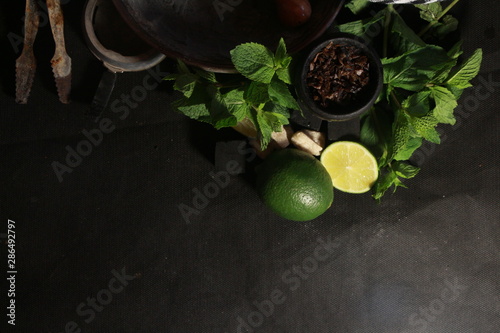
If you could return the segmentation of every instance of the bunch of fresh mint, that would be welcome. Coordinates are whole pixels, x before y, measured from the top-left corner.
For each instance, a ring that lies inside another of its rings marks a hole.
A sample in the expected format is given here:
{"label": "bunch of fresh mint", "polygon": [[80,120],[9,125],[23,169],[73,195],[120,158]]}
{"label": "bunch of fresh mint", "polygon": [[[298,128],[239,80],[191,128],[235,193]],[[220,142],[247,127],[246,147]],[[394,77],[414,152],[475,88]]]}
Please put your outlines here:
{"label": "bunch of fresh mint", "polygon": [[[458,65],[461,54],[461,40],[448,50],[440,46],[425,42],[428,40],[440,41],[457,27],[457,20],[446,13],[459,1],[455,0],[449,7],[443,8],[440,2],[424,5],[416,5],[422,20],[427,21],[425,26],[418,34],[410,27],[392,5],[388,5],[384,9],[367,19],[346,23],[336,27],[339,31],[355,34],[369,40],[374,31],[382,31],[382,61],[384,73],[384,90],[372,110],[362,117],[361,141],[373,151],[378,159],[381,174],[374,188],[374,199],[380,199],[389,188],[406,187],[401,180],[414,177],[420,169],[407,162],[425,139],[436,144],[440,143],[440,135],[436,128],[439,124],[453,125],[456,121],[453,114],[463,90],[472,86],[470,82],[478,74],[482,59],[482,50],[478,49],[467,59]],[[368,8],[369,4],[368,0],[353,0],[346,5],[357,14]]]}
{"label": "bunch of fresh mint", "polygon": [[[335,27],[337,31],[358,35],[369,42],[382,45],[381,55],[384,72],[384,88],[373,108],[362,117],[360,140],[377,156],[380,175],[373,189],[373,197],[378,200],[391,188],[406,187],[401,179],[413,178],[420,170],[408,161],[425,140],[440,144],[440,134],[436,129],[439,124],[453,125],[456,121],[453,114],[463,90],[472,86],[470,82],[478,74],[482,59],[482,50],[478,49],[467,59],[458,64],[462,53],[462,42],[458,42],[448,50],[437,44],[457,28],[459,22],[447,12],[460,0],[454,0],[445,8],[438,2],[425,5],[405,5],[397,8],[416,10],[425,26],[417,33],[408,25],[393,5],[386,5],[380,12],[371,13],[370,17],[342,24]],[[178,73],[170,75],[165,79],[175,80],[174,88],[182,93],[182,98],[173,103],[175,109],[191,118],[212,124],[215,128],[232,127],[249,122],[258,135],[262,150],[266,148],[273,132],[282,130],[282,126],[289,123],[289,109],[299,110],[299,106],[290,91],[291,77],[289,66],[292,60],[282,39],[274,54],[263,45],[252,43],[241,44],[231,51],[231,59],[239,74],[224,76],[194,68],[190,69],[183,62],[178,62]],[[345,4],[355,15],[362,15],[375,5],[366,0],[351,0]],[[380,37],[374,36],[374,32],[381,31]]]}
{"label": "bunch of fresh mint", "polygon": [[272,133],[282,131],[282,126],[288,124],[290,115],[289,109],[300,109],[288,86],[292,83],[289,68],[292,59],[287,53],[285,42],[281,39],[274,55],[268,48],[260,44],[254,43],[241,44],[231,51],[231,59],[236,69],[240,75],[219,75],[199,69],[191,69],[181,62],[178,62],[178,73],[169,75],[164,79],[175,80],[174,89],[182,93],[182,98],[173,103],[175,109],[193,119],[211,124],[218,129],[225,127],[232,127],[245,120],[249,120],[254,126],[260,140],[262,149],[266,148],[270,141]]}

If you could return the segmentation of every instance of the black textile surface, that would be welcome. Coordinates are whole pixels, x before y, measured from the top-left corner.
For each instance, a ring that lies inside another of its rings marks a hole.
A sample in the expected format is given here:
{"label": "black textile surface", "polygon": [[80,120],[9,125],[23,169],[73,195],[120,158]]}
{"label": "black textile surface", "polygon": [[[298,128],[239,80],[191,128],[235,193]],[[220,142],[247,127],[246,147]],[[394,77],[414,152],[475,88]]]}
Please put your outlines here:
{"label": "black textile surface", "polygon": [[[442,126],[444,139],[441,145],[425,144],[416,157],[423,171],[407,183],[410,189],[401,189],[378,204],[368,195],[348,195],[336,191],[333,207],[316,221],[295,223],[276,217],[261,204],[252,186],[251,172],[218,180],[224,185],[214,188],[216,142],[244,139],[231,129],[218,131],[172,111],[169,106],[173,96],[169,83],[154,81],[172,67],[168,60],[151,71],[119,74],[111,102],[115,102],[115,113],[108,109],[103,117],[109,120],[101,139],[96,122],[85,116],[104,68],[87,49],[81,30],[82,1],[65,1],[67,49],[73,61],[73,85],[72,104],[59,104],[49,62],[54,50],[49,24],[42,25],[34,45],[39,67],[27,106],[14,103],[14,64],[22,46],[12,36],[21,36],[24,1],[1,2],[0,131],[1,256],[2,268],[0,332],[173,332],[178,333],[211,332],[306,333],[369,332],[388,333],[411,332],[500,333],[500,302],[499,155],[498,145],[500,73],[500,2],[496,0],[462,1],[453,11],[460,20],[460,34],[464,41],[464,55],[470,55],[478,46],[484,49],[484,64],[473,89],[466,90],[461,100],[457,126]],[[16,326],[7,325],[7,225],[9,219],[16,222]],[[64,164],[68,151],[78,147],[89,152],[59,179],[53,169],[53,161]],[[215,192],[208,202],[197,201],[197,212],[184,219],[179,207],[193,206],[197,191],[208,188]],[[137,94],[141,100],[127,105],[122,96]],[[89,147],[81,143],[94,133],[95,144]],[[145,81],[156,88],[139,91]]]}

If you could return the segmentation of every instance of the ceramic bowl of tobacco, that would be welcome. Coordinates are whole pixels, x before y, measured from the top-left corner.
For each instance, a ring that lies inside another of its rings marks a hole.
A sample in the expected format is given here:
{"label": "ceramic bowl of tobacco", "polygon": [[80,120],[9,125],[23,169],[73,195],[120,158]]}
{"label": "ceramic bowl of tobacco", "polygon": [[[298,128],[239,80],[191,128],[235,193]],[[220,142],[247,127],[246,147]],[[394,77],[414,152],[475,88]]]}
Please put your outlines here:
{"label": "ceramic bowl of tobacco", "polygon": [[303,110],[307,111],[324,120],[331,121],[344,121],[354,119],[370,109],[375,102],[381,91],[383,83],[382,65],[377,52],[362,39],[353,35],[341,34],[322,42],[306,54],[298,68],[298,79],[296,86],[299,104]]}

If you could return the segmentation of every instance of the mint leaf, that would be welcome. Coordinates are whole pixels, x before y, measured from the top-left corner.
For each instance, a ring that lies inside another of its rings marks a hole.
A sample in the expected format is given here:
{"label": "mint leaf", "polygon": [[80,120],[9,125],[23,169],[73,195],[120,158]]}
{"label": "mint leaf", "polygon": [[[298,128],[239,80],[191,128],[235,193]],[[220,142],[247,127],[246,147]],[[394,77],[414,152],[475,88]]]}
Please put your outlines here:
{"label": "mint leaf", "polygon": [[280,68],[276,70],[276,74],[278,78],[282,81],[287,84],[292,84],[292,80],[289,68],[287,67],[285,68]]}
{"label": "mint leaf", "polygon": [[433,3],[421,5],[416,5],[414,6],[420,9],[420,17],[425,20],[429,22],[434,22],[438,20],[441,15],[443,11],[442,5],[438,2]]}
{"label": "mint leaf", "polygon": [[[276,127],[275,131],[280,132],[281,132],[283,124],[284,125],[288,125],[289,123],[288,117],[287,117],[280,113],[270,112],[266,112],[271,115],[280,123],[279,127]],[[275,128],[274,126],[273,128]]]}
{"label": "mint leaf", "polygon": [[393,159],[396,160],[403,160],[401,161],[408,160],[412,156],[416,149],[417,149],[421,146],[423,141],[422,137],[416,136],[409,136],[406,140],[402,145],[398,147],[398,152],[393,155]]}
{"label": "mint leaf", "polygon": [[378,178],[377,182],[374,185],[373,190],[374,194],[371,196],[378,201],[380,201],[380,200],[387,190],[388,190],[393,186],[397,187],[396,184],[401,184],[395,172],[391,170],[389,170],[389,172]]}
{"label": "mint leaf", "polygon": [[391,168],[382,176],[378,179],[373,188],[373,198],[380,202],[381,197],[393,186],[393,194],[399,187],[408,188],[398,177],[407,178],[412,178],[418,173],[419,169],[407,164],[400,162],[394,162],[395,168]]}
{"label": "mint leaf", "polygon": [[199,119],[204,118],[203,121],[210,122],[210,119],[206,119],[211,115],[206,104],[210,102],[210,97],[205,87],[196,84],[188,98],[184,97],[172,103],[173,108],[177,111],[180,112],[193,119]]}
{"label": "mint leaf", "polygon": [[285,118],[285,120],[283,120],[283,124],[288,124],[288,120],[290,117],[290,113],[288,108],[284,106],[277,104],[273,102],[267,102],[263,108],[263,109],[269,112],[270,112],[281,115],[283,117],[278,117],[281,119]]}
{"label": "mint leaf", "polygon": [[164,80],[171,81],[176,80],[179,76],[181,74],[175,73],[170,73],[166,75],[163,79]]}
{"label": "mint leaf", "polygon": [[282,124],[283,117],[282,115],[275,113],[263,111],[263,112],[259,113],[259,124],[261,124],[260,120],[261,121],[265,121],[270,128],[275,132],[281,132],[283,123]]}
{"label": "mint leaf", "polygon": [[463,40],[460,40],[460,41],[453,45],[451,49],[447,53],[450,58],[455,59],[456,59],[463,53],[462,48]]}
{"label": "mint leaf", "polygon": [[299,110],[300,108],[294,97],[292,95],[287,85],[283,82],[274,78],[268,86],[268,94],[270,99],[276,104],[295,110]]}
{"label": "mint leaf", "polygon": [[268,86],[269,85],[258,82],[251,82],[246,88],[244,92],[244,99],[251,104],[263,104],[270,100],[269,94],[268,91]]}
{"label": "mint leaf", "polygon": [[376,146],[380,141],[379,132],[378,134],[377,126],[375,122],[376,121],[370,112],[364,115],[361,120],[360,135],[360,140],[363,145],[368,146]]}
{"label": "mint leaf", "polygon": [[261,144],[261,150],[265,150],[270,142],[273,130],[273,125],[276,126],[280,121],[276,119],[272,119],[268,116],[263,115],[263,112],[259,110],[256,116],[257,126],[259,133],[259,137]]}
{"label": "mint leaf", "polygon": [[249,118],[250,118],[258,130],[262,150],[266,149],[271,140],[273,132],[278,132],[282,131],[282,126],[289,123],[288,118],[283,115],[279,113],[271,112],[256,108],[252,108]]}
{"label": "mint leaf", "polygon": [[412,178],[416,176],[420,170],[420,168],[411,165],[400,161],[397,161],[392,164],[392,167],[397,176],[407,179],[408,179]]}
{"label": "mint leaf", "polygon": [[219,89],[212,86],[209,86],[207,89],[212,98],[209,109],[212,120],[211,122],[214,127],[218,129],[225,127],[235,126],[237,123],[236,117],[230,113],[229,109],[225,103],[224,98]]}
{"label": "mint leaf", "polygon": [[213,83],[217,82],[216,76],[214,72],[212,72],[206,71],[202,69],[196,68],[195,71],[196,75],[209,82]]}
{"label": "mint leaf", "polygon": [[454,125],[456,120],[453,114],[454,110],[458,105],[455,97],[451,91],[444,87],[438,86],[434,86],[429,88],[431,92],[431,96],[434,98],[436,106],[435,107],[432,114],[436,118],[438,122],[443,123]]}
{"label": "mint leaf", "polygon": [[[186,85],[181,87],[184,91],[184,97],[171,104],[175,110],[189,117],[189,118],[208,123],[218,129],[224,127],[235,126],[238,120],[237,116],[241,118],[243,110],[237,110],[240,112],[235,115],[232,114],[233,109],[228,108],[225,102],[224,97],[220,94],[220,90],[212,85],[204,85],[198,82],[193,85]],[[186,78],[190,74],[179,74],[178,81],[183,82],[181,78]]]}
{"label": "mint leaf", "polygon": [[[283,38],[281,38],[278,44],[274,57],[276,66],[281,65],[283,65],[283,61],[284,63],[287,58],[289,58],[287,51],[286,45]],[[287,67],[289,63],[289,62],[284,66],[282,67]]]}
{"label": "mint leaf", "polygon": [[430,99],[431,93],[429,90],[425,90],[410,96],[401,104],[408,115],[409,123],[416,133],[417,133],[424,138],[434,143],[440,143],[440,138],[439,134],[436,130],[436,126],[438,125],[438,121],[432,114],[430,104]]}
{"label": "mint leaf", "polygon": [[235,117],[238,122],[244,119],[247,115],[249,111],[249,106],[246,102],[244,98],[244,89],[234,89],[223,95],[224,102],[228,109],[231,114]]}
{"label": "mint leaf", "polygon": [[392,126],[393,120],[392,113],[382,108],[375,107],[363,115],[361,120],[360,137],[360,142],[367,146],[377,159],[379,168],[386,166],[388,157],[392,154]]}
{"label": "mint leaf", "polygon": [[186,64],[180,60],[177,60],[177,69],[180,74],[186,74],[191,73],[191,72]]}
{"label": "mint leaf", "polygon": [[292,57],[288,55],[285,43],[283,38],[281,38],[276,51],[274,57],[276,72],[277,77],[284,82],[288,84],[292,84],[291,74],[290,76],[289,66],[292,60]]}
{"label": "mint leaf", "polygon": [[198,82],[198,76],[194,74],[188,73],[187,74],[183,74],[178,76],[174,84],[174,89],[182,92],[185,97],[189,98],[192,94],[197,82]]}
{"label": "mint leaf", "polygon": [[390,86],[405,89],[411,91],[419,91],[423,89],[435,74],[438,71],[449,65],[450,60],[443,48],[431,44],[426,46],[406,53],[400,56],[392,58],[386,58],[382,59],[384,71],[384,83]]}
{"label": "mint leaf", "polygon": [[344,24],[338,25],[334,27],[334,31],[339,32],[353,34],[360,37],[366,37],[367,33],[374,24],[378,24],[382,27],[385,15],[385,10],[382,10],[369,19],[353,21]]}
{"label": "mint leaf", "polygon": [[344,6],[350,9],[352,13],[357,15],[358,14],[368,7],[370,4],[371,3],[367,0],[352,0]]}
{"label": "mint leaf", "polygon": [[342,24],[335,27],[335,30],[339,32],[347,33],[355,35],[360,36],[364,35],[366,28],[366,24],[367,23],[362,20],[356,20],[358,21],[354,21]]}
{"label": "mint leaf", "polygon": [[246,43],[237,46],[236,48],[230,51],[232,61],[238,71],[244,76],[251,80],[263,83],[270,83],[275,73],[274,62],[274,57],[270,50],[263,45],[255,43]]}
{"label": "mint leaf", "polygon": [[434,36],[439,39],[443,39],[450,33],[457,30],[458,26],[458,20],[452,16],[450,15],[446,15],[440,20],[442,21],[437,23],[431,28],[430,33],[433,37]]}
{"label": "mint leaf", "polygon": [[399,54],[404,53],[418,49],[426,46],[426,44],[406,23],[401,17],[398,13],[393,13],[392,38],[392,45],[395,47],[395,51]]}
{"label": "mint leaf", "polygon": [[435,73],[430,79],[429,82],[431,83],[440,85],[441,84],[446,80],[450,73],[452,69],[456,66],[457,62],[457,59],[451,59],[446,63],[444,63],[442,67],[438,70]]}
{"label": "mint leaf", "polygon": [[409,117],[402,111],[398,111],[398,114],[396,120],[393,125],[393,133],[394,139],[392,149],[392,159],[397,160],[408,160],[416,149],[420,147],[422,143],[422,137],[417,134],[411,125]]}
{"label": "mint leaf", "polygon": [[448,78],[452,70],[456,65],[458,61],[458,57],[462,54],[461,45],[462,47],[462,41],[458,41],[447,53],[450,60],[445,64],[443,66],[440,70],[436,71],[435,75],[429,80],[435,84],[443,84]]}
{"label": "mint leaf", "polygon": [[446,82],[447,85],[455,87],[455,88],[464,89],[472,86],[469,81],[476,77],[479,72],[481,66],[483,53],[481,49],[477,49],[469,59],[467,59],[461,67],[449,76]]}
{"label": "mint leaf", "polygon": [[374,185],[373,189],[373,193],[372,197],[380,202],[381,197],[393,186],[393,194],[399,187],[408,188],[399,178],[399,177],[408,179],[414,177],[418,173],[419,169],[408,164],[401,162],[395,161],[397,162],[393,162],[393,167],[388,169],[388,171],[380,177]]}
{"label": "mint leaf", "polygon": [[431,93],[427,90],[410,95],[406,100],[403,101],[402,106],[410,115],[415,116],[423,116],[427,114],[430,110],[430,103],[429,98]]}
{"label": "mint leaf", "polygon": [[211,116],[210,111],[207,105],[207,100],[208,98],[205,92],[196,92],[196,89],[191,98],[187,99],[187,98],[180,99],[172,103],[174,110],[178,112],[183,114],[188,117],[195,120],[208,123],[213,125]]}
{"label": "mint leaf", "polygon": [[433,143],[440,144],[440,136],[435,127],[438,125],[438,120],[432,115],[428,115],[421,117],[411,117],[410,122],[413,127],[417,133],[427,140]]}
{"label": "mint leaf", "polygon": [[400,151],[404,149],[412,134],[411,131],[411,127],[408,118],[401,109],[397,114],[396,119],[393,124],[393,144],[392,149],[393,155],[391,158],[398,155]]}
{"label": "mint leaf", "polygon": [[447,85],[446,88],[452,93],[456,100],[459,100],[463,93],[464,89],[458,88],[454,86]]}
{"label": "mint leaf", "polygon": [[210,113],[205,103],[195,104],[190,104],[186,103],[185,105],[178,105],[176,108],[177,110],[192,119],[193,119],[211,123],[210,118],[209,120],[210,114]]}

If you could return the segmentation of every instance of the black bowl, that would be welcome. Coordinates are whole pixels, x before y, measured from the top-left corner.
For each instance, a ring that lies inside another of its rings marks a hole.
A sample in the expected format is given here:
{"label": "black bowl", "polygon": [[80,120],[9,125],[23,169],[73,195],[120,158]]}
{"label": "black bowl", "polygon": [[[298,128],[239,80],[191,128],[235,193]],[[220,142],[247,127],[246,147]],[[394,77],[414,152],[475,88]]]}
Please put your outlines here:
{"label": "black bowl", "polygon": [[[383,71],[380,59],[376,51],[364,40],[356,36],[348,34],[339,34],[322,42],[314,47],[303,57],[297,67],[295,86],[299,104],[304,111],[309,112],[323,120],[332,121],[347,121],[358,117],[372,107],[380,93],[383,85]],[[369,65],[369,83],[348,103],[344,105],[334,105],[327,108],[321,106],[313,100],[311,93],[306,81],[307,75],[309,71],[309,66],[315,56],[331,42],[338,44],[344,44],[351,45],[361,50],[363,54],[368,57]]]}

